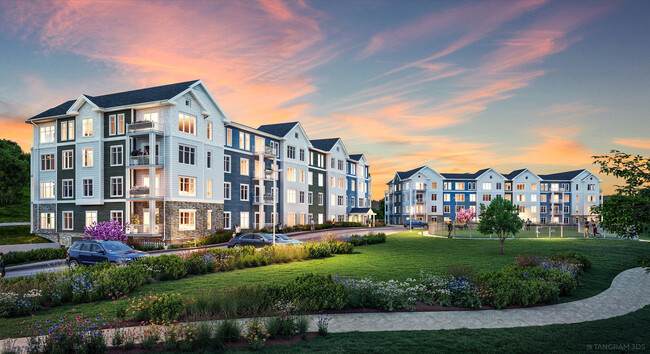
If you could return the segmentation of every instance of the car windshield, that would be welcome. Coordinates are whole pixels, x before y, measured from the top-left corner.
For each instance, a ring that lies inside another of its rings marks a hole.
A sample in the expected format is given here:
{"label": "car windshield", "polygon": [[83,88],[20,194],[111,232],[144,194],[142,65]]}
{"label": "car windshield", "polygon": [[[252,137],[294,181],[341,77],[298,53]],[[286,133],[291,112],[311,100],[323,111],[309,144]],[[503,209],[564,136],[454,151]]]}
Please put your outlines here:
{"label": "car windshield", "polygon": [[108,252],[121,252],[134,250],[132,248],[127,245],[120,242],[111,241],[102,243],[103,248]]}
{"label": "car windshield", "polygon": [[276,239],[287,240],[287,241],[291,240],[288,236],[281,234],[276,234]]}

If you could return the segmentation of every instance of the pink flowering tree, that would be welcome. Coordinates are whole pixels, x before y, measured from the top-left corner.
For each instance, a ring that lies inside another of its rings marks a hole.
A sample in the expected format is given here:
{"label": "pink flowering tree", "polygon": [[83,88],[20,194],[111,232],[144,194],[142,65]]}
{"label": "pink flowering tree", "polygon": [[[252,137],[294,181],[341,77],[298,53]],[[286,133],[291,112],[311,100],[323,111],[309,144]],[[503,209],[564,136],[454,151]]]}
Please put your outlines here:
{"label": "pink flowering tree", "polygon": [[89,226],[84,227],[84,232],[83,239],[104,240],[110,240],[117,241],[126,242],[128,238],[126,232],[129,228],[129,224],[128,222],[123,225],[118,221],[111,219],[110,221],[94,223]]}
{"label": "pink flowering tree", "polygon": [[476,217],[476,213],[471,209],[460,209],[456,214],[456,221],[462,223],[469,223],[470,221]]}

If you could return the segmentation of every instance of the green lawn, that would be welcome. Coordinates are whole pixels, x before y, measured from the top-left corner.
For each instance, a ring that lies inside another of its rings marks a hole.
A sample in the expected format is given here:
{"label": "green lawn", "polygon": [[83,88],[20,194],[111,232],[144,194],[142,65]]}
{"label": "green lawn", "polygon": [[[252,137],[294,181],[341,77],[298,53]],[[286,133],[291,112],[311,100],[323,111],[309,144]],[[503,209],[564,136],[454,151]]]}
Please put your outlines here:
{"label": "green lawn", "polygon": [[358,332],[333,334],[328,338],[320,338],[291,345],[265,348],[264,352],[277,353],[318,352],[381,352],[390,353],[401,352],[420,353],[425,352],[460,353],[464,352],[481,353],[569,353],[596,352],[650,352],[650,341],[647,330],[650,325],[650,305],[640,310],[623,316],[610,319],[567,325],[555,325],[502,329],[468,329],[424,331],[376,332]]}
{"label": "green lawn", "polygon": [[[584,234],[579,232],[577,226],[546,226],[542,227],[539,234],[537,234],[535,226],[531,226],[530,230],[521,230],[513,237],[518,238],[549,238],[549,229],[551,238],[573,237],[584,237]],[[432,233],[439,236],[448,236],[448,231],[446,226],[443,228],[437,227],[435,231],[432,229]],[[470,237],[470,230],[456,229],[455,233],[456,237]],[[490,235],[485,235],[477,231],[475,224],[471,232],[471,237],[485,237],[489,239]],[[454,234],[452,231],[452,237]]]}
{"label": "green lawn", "polygon": [[[357,247],[354,254],[333,256],[325,259],[297,262],[190,277],[180,280],[155,283],[142,287],[141,292],[176,292],[189,296],[208,288],[225,289],[238,285],[246,285],[288,281],[303,273],[340,274],[356,277],[370,277],[380,280],[396,279],[403,280],[409,277],[417,277],[421,269],[440,274],[448,264],[469,264],[476,270],[495,270],[512,263],[514,255],[527,254],[547,255],[566,250],[576,250],[588,255],[594,266],[582,279],[582,283],[573,295],[560,300],[571,301],[595,295],[609,287],[612,279],[623,270],[635,267],[637,256],[650,254],[650,243],[624,240],[565,240],[549,239],[506,240],[504,248],[506,255],[499,255],[499,245],[497,240],[480,240],[446,239],[419,236],[416,232],[404,232],[388,236],[386,244]],[[35,319],[57,318],[64,314],[83,313],[93,316],[106,309],[109,316],[116,309],[110,300],[88,304],[68,305],[38,312]],[[20,322],[27,318],[14,318],[0,320],[0,338],[19,335]]]}
{"label": "green lawn", "polygon": [[18,204],[8,205],[0,205],[0,223],[17,222],[30,222],[30,192],[29,185],[23,189],[23,196],[20,200]]}
{"label": "green lawn", "polygon": [[39,243],[51,243],[49,240],[36,235],[30,234],[30,226],[7,226],[3,227],[0,227],[0,245],[26,244]]}

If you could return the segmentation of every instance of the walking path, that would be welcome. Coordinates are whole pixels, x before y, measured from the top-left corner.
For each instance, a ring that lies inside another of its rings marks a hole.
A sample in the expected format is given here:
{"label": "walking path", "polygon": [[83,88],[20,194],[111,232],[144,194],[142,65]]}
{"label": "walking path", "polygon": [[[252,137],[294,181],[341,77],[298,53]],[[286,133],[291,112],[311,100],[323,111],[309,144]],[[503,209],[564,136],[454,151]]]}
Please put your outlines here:
{"label": "walking path", "polygon": [[0,248],[0,252],[5,253],[11,252],[26,251],[43,248],[59,248],[59,243],[54,242],[50,243],[45,243],[23,244],[1,245]]}
{"label": "walking path", "polygon": [[10,222],[8,223],[0,223],[0,227],[11,226],[29,226],[30,224],[30,222]]}
{"label": "walking path", "polygon": [[[633,268],[620,273],[612,282],[610,288],[599,294],[590,298],[571,302],[539,307],[499,310],[463,311],[366,313],[348,314],[334,314],[329,324],[329,332],[355,332],[433,330],[466,328],[470,329],[493,328],[506,328],[551,325],[552,324],[570,324],[612,318],[636,311],[650,304],[650,276],[641,268]],[[317,315],[309,315],[310,319],[309,331],[317,331]],[[13,345],[23,348],[27,343],[27,338],[18,338]],[[111,340],[113,329],[103,330],[108,344]],[[251,319],[240,319],[239,322],[242,326]],[[0,344],[0,348],[5,346],[5,339]],[[133,327],[137,332],[139,327]]]}

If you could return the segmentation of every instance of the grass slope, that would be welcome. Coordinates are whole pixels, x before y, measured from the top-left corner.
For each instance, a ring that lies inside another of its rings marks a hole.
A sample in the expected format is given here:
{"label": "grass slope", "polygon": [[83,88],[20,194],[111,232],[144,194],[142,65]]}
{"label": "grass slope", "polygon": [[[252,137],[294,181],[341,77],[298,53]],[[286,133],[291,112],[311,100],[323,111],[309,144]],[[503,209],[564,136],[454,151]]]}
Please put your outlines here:
{"label": "grass slope", "polygon": [[[634,241],[610,240],[556,240],[541,239],[529,240],[506,240],[504,248],[506,255],[499,255],[499,245],[497,240],[453,240],[419,236],[416,232],[404,232],[388,236],[387,243],[356,248],[354,254],[338,255],[324,259],[289,263],[190,277],[175,281],[160,282],[143,287],[140,292],[172,292],[190,296],[208,288],[227,289],[237,285],[250,285],[277,282],[284,283],[303,273],[334,274],[338,273],[359,278],[370,277],[379,280],[397,279],[403,280],[409,277],[417,277],[421,269],[441,275],[448,264],[469,264],[476,270],[495,270],[512,263],[514,256],[518,254],[548,255],[565,250],[581,251],[591,259],[593,267],[583,278],[582,283],[570,297],[565,297],[560,301],[570,301],[590,297],[608,288],[613,278],[624,270],[635,267],[637,256],[650,253],[650,243]],[[58,318],[64,314],[82,313],[94,316],[105,310],[109,316],[114,313],[116,307],[111,300],[86,304],[68,305],[37,312],[36,319]],[[0,338],[19,335],[21,323],[27,317],[0,320]]]}
{"label": "grass slope", "polygon": [[23,189],[23,197],[19,201],[19,203],[11,205],[0,205],[0,223],[17,222],[30,222],[30,190],[28,186]]}
{"label": "grass slope", "polygon": [[5,226],[0,228],[0,245],[28,244],[39,243],[50,243],[51,241],[42,237],[30,234],[30,226]]}

